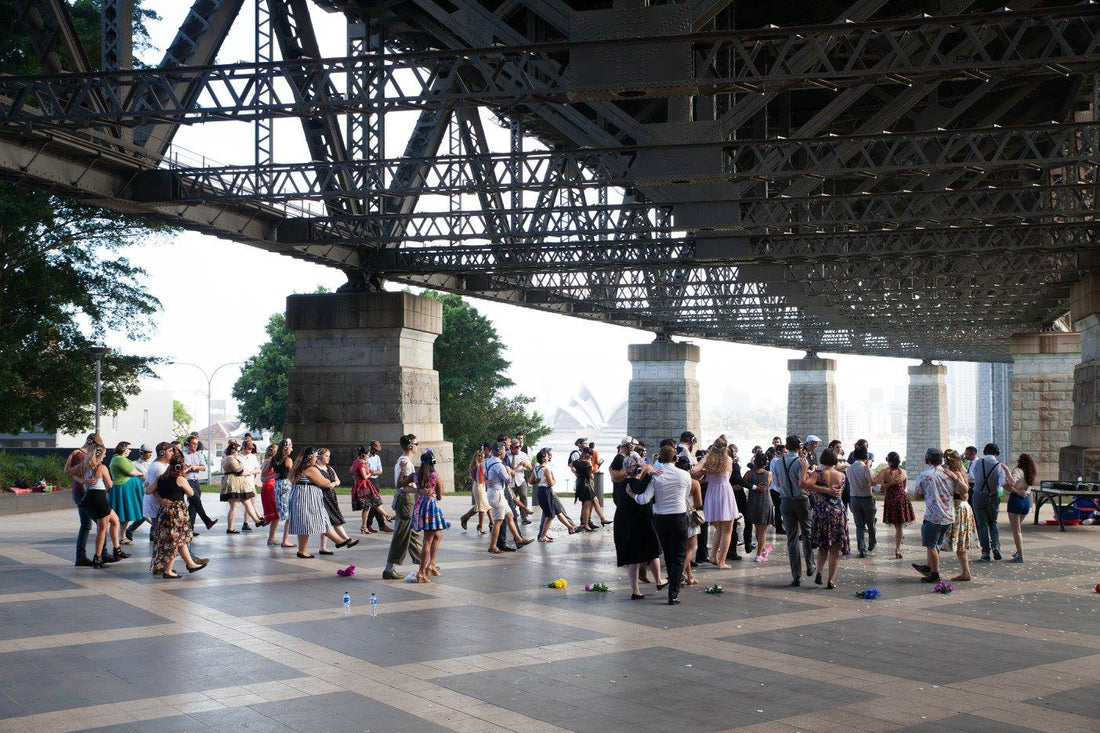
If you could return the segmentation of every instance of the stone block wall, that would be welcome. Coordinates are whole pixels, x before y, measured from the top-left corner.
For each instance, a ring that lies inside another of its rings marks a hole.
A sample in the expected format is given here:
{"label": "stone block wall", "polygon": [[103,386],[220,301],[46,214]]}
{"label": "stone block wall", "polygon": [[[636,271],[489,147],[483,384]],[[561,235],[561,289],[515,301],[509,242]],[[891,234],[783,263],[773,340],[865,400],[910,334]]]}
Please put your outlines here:
{"label": "stone block wall", "polygon": [[1056,480],[1059,474],[1059,450],[1070,442],[1071,427],[1074,421],[1074,370],[1080,360],[1080,333],[1051,333],[1013,335],[1010,346],[1014,363],[1011,392],[1011,437],[1012,455],[1001,456],[1011,467],[1020,453],[1032,455],[1038,467],[1038,480]]}
{"label": "stone block wall", "polygon": [[822,439],[822,446],[839,437],[838,414],[835,379],[836,361],[813,356],[788,361],[789,377],[787,412],[787,434],[794,434],[804,438],[812,433]]}
{"label": "stone block wall", "polygon": [[376,439],[383,444],[382,460],[385,468],[381,483],[386,487],[393,486],[392,467],[399,455],[399,437],[410,432],[418,437],[421,450],[431,447],[436,456],[437,470],[447,490],[453,489],[453,449],[444,439],[439,410],[439,384],[433,361],[433,343],[442,329],[442,305],[436,301],[407,293],[334,293],[290,296],[287,301],[287,321],[296,338],[296,363],[288,378],[288,402],[285,432],[299,446],[329,447],[333,454],[333,464],[345,482],[357,447]]}
{"label": "stone block wall", "polygon": [[632,365],[632,378],[629,386],[627,431],[630,435],[645,443],[650,454],[655,457],[661,438],[678,439],[681,431],[690,430],[698,436],[700,428],[699,391],[697,368],[700,357],[699,347],[692,344],[664,342],[628,346],[628,357]]}
{"label": "stone block wall", "polygon": [[907,427],[906,452],[904,456],[910,478],[915,480],[921,469],[926,451],[932,447],[943,449],[949,447],[948,403],[946,381],[947,367],[933,364],[922,364],[909,367]]}

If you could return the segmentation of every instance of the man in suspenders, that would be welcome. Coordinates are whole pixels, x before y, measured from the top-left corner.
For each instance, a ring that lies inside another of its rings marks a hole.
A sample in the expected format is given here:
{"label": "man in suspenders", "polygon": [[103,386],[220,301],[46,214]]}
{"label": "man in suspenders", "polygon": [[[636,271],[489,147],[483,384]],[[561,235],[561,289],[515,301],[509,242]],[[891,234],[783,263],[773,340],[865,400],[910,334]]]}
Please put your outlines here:
{"label": "man in suspenders", "polygon": [[991,552],[993,560],[1002,560],[997,523],[1000,503],[999,488],[1010,483],[1010,475],[1008,469],[999,459],[999,447],[992,442],[984,446],[982,458],[972,461],[968,473],[968,478],[972,485],[973,506],[981,549],[980,562],[991,562]]}
{"label": "man in suspenders", "polygon": [[816,571],[810,540],[810,498],[804,488],[807,481],[812,482],[805,457],[801,454],[802,446],[799,436],[791,434],[786,440],[787,454],[777,462],[778,474],[777,482],[781,498],[781,511],[785,530],[790,567],[793,580],[790,584],[793,588],[800,586],[803,552],[805,553],[806,571],[807,576],[813,575]]}

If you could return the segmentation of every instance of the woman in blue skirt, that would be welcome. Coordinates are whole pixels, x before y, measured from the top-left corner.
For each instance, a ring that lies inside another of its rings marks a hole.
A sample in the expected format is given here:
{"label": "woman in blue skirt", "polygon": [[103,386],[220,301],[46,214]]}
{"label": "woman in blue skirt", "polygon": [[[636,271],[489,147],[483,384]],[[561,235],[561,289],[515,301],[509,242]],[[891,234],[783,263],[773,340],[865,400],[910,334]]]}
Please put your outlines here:
{"label": "woman in blue skirt", "polygon": [[421,561],[417,576],[417,583],[431,583],[429,575],[441,576],[436,560],[443,530],[451,527],[438,505],[438,501],[442,499],[442,485],[435,470],[435,460],[433,451],[429,450],[422,454],[417,481],[419,487],[412,519],[412,530],[423,532],[423,545]]}
{"label": "woman in blue skirt", "polygon": [[1010,562],[1017,563],[1024,562],[1022,551],[1022,525],[1031,508],[1030,493],[1031,487],[1036,484],[1037,476],[1037,467],[1032,457],[1026,453],[1020,455],[1016,467],[1011,473],[1012,483],[1007,487],[1008,491],[1007,511],[1016,549]]}

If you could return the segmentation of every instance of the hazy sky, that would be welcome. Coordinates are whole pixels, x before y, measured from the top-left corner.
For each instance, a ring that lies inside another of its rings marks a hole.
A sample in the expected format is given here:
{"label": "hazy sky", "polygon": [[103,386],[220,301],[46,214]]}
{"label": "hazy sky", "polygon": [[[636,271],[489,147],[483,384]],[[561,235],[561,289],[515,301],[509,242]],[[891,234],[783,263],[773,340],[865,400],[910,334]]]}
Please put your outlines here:
{"label": "hazy sky", "polygon": [[[126,253],[148,270],[147,286],[161,301],[164,309],[141,330],[151,337],[145,342],[130,342],[130,333],[108,333],[106,344],[129,351],[196,363],[209,372],[223,363],[246,360],[267,340],[263,328],[270,314],[285,309],[285,297],[292,293],[313,291],[319,284],[335,290],[345,280],[339,271],[294,260],[244,245],[185,231],[169,240],[148,244]],[[548,413],[586,384],[607,407],[623,399],[630,376],[625,347],[631,343],[652,341],[650,333],[474,299],[473,304],[496,323],[513,363],[511,375],[520,391],[537,398],[537,407]],[[785,402],[787,379],[786,360],[802,353],[762,347],[695,340],[703,348],[699,373],[703,405],[720,401],[729,386],[747,388],[758,394],[772,394]],[[252,162],[252,126],[247,124],[223,123],[181,128],[176,145],[221,163]],[[838,356],[838,394],[840,401],[875,387],[885,388],[888,394],[907,381],[906,368],[914,360]],[[157,372],[192,410],[197,423],[205,423],[205,380],[190,366],[163,366]],[[156,64],[191,3],[147,0],[146,5],[161,13],[164,21],[150,25],[154,48],[144,54],[145,61]],[[251,60],[253,44],[246,22],[253,18],[250,0],[217,61]],[[283,162],[308,159],[296,119],[276,125],[276,159]],[[313,9],[324,54],[336,56],[344,54],[343,19]],[[387,116],[387,153],[398,156],[405,142],[402,130],[413,117]],[[213,384],[214,399],[226,399],[240,369],[237,365],[220,370]]]}

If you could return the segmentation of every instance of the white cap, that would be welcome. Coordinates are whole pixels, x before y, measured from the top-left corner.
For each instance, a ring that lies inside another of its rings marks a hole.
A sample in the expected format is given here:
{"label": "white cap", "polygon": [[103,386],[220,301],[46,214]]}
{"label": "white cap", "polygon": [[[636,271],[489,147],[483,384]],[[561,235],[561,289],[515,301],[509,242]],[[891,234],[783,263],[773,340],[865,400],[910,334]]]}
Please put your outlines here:
{"label": "white cap", "polygon": [[619,443],[619,447],[631,445],[632,447],[636,442],[632,437],[628,435],[621,439]]}
{"label": "white cap", "polygon": [[821,439],[815,435],[811,434],[806,437],[804,441],[804,445],[811,443],[820,443]]}

